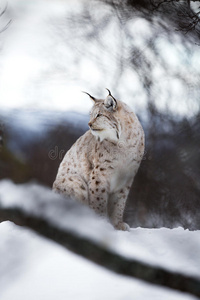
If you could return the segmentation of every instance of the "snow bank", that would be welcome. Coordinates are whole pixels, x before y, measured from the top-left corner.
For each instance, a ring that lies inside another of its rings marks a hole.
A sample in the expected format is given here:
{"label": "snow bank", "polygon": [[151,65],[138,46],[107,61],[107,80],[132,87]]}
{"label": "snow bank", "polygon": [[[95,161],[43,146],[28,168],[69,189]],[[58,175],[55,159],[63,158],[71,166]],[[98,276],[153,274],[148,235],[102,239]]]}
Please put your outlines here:
{"label": "snow bank", "polygon": [[62,229],[66,228],[93,239],[99,242],[103,242],[107,234],[114,232],[113,228],[109,223],[95,215],[95,213],[87,207],[54,193],[51,189],[42,186],[35,183],[25,184],[20,184],[16,185],[9,180],[2,180],[0,183],[0,207],[5,208],[10,208],[14,207],[23,209],[27,213],[40,217],[44,217],[52,223]]}
{"label": "snow bank", "polygon": [[[118,276],[83,259],[64,249],[60,246],[38,236],[29,230],[23,228],[19,228],[10,222],[3,222],[0,226],[0,256],[5,258],[1,260],[0,277],[0,299],[3,300],[36,300],[61,300],[65,299],[76,300],[100,300],[104,299],[115,300],[142,300],[146,299],[151,300],[191,300],[195,298],[193,297],[161,288],[149,285],[137,280],[133,280],[122,276]],[[145,230],[137,229],[138,233],[145,233]],[[133,246],[137,248],[137,240]],[[2,271],[2,263],[5,265]]]}
{"label": "snow bank", "polygon": [[[168,290],[116,275],[93,264],[75,255],[56,244],[41,237],[27,229],[20,228],[9,222],[2,222],[0,226],[0,257],[5,259],[0,261],[0,300],[46,299],[50,300],[77,299],[114,299],[138,299],[159,299],[163,300],[195,299],[192,297]],[[71,201],[54,194],[47,188],[34,184],[15,185],[11,181],[3,180],[0,184],[0,207],[22,207],[26,211],[39,216],[44,215],[52,222],[58,226],[72,230],[96,240],[112,250],[127,256],[132,257],[173,270],[194,275],[200,276],[199,266],[200,262],[200,231],[190,231],[179,228],[171,230],[166,228],[158,229],[145,229],[139,228],[133,229],[129,232],[123,232],[115,231],[107,221],[100,219],[89,209]]]}

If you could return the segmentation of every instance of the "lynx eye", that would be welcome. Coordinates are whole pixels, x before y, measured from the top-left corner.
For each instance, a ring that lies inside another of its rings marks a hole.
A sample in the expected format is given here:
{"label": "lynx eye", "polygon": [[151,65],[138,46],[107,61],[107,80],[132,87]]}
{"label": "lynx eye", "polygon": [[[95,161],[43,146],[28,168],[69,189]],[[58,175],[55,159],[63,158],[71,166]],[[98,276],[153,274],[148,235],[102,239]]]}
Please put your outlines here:
{"label": "lynx eye", "polygon": [[102,115],[98,113],[96,116],[96,118],[100,117]]}

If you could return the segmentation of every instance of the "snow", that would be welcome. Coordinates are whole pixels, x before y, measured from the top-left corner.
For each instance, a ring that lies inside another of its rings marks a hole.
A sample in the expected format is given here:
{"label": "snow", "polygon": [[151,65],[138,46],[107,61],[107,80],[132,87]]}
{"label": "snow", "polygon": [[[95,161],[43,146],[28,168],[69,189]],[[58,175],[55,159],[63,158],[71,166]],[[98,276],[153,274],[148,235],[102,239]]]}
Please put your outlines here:
{"label": "snow", "polygon": [[[13,245],[19,238],[22,246],[18,245],[18,249],[10,248],[9,252],[15,255],[15,263],[17,267],[11,281],[6,285],[2,283],[2,277],[0,280],[1,300],[23,300],[27,299],[32,300],[55,299],[59,300],[66,299],[80,299],[84,300],[93,299],[97,300],[108,299],[113,299],[117,300],[124,299],[150,299],[175,300],[193,299],[193,297],[165,289],[152,286],[139,281],[116,275],[85,260],[55,244],[38,236],[32,232],[26,229],[21,229],[17,227],[9,222],[3,222],[0,227],[1,244],[0,250],[3,244],[6,248],[6,240],[12,240]],[[144,238],[146,230],[138,229],[138,234],[141,232]],[[21,256],[21,246],[23,249],[24,257]],[[157,230],[157,237],[159,235]]]}
{"label": "snow", "polygon": [[[125,300],[133,299],[164,300],[194,299],[194,297],[167,289],[147,284],[141,281],[117,275],[86,260],[72,253],[53,242],[41,237],[30,230],[19,227],[7,221],[0,224],[0,258],[4,257],[0,261],[0,299],[5,300],[46,299],[51,300],[55,299],[59,300],[68,299],[78,300],[93,299],[98,300],[102,299]],[[0,184],[0,207],[22,207],[25,211],[37,215],[42,215],[58,226],[69,229],[95,240],[112,250],[126,256],[136,258],[154,265],[159,265],[168,269],[200,277],[199,265],[200,261],[200,231],[191,231],[178,228],[172,230],[165,228],[157,229],[135,228],[128,232],[115,231],[108,222],[97,217],[92,211],[73,202],[65,200],[61,197],[52,193],[49,189],[34,183],[17,185],[8,180],[2,180]]]}

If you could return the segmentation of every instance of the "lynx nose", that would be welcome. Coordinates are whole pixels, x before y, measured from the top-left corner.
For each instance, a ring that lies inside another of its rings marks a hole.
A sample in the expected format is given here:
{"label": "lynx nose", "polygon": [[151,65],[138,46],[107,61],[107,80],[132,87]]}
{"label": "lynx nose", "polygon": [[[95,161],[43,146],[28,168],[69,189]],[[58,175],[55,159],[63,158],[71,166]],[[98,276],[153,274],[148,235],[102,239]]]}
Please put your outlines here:
{"label": "lynx nose", "polygon": [[89,128],[90,127],[92,126],[92,122],[90,121],[88,124]]}

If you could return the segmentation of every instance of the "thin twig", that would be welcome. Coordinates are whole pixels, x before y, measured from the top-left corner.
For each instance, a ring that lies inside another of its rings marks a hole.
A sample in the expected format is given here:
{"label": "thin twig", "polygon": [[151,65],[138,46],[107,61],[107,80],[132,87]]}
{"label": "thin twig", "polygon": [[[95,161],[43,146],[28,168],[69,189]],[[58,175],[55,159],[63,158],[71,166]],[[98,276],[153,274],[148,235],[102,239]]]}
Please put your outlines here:
{"label": "thin twig", "polygon": [[4,32],[10,25],[12,22],[12,20],[10,20],[0,31],[0,33]]}
{"label": "thin twig", "polygon": [[8,5],[8,3],[6,3],[6,5],[4,9],[0,12],[0,17],[6,12]]}
{"label": "thin twig", "polygon": [[158,2],[160,3],[155,4],[154,0],[151,0],[150,2],[153,7],[154,10],[157,10],[161,5],[165,3],[166,5],[166,3],[170,3],[179,2],[179,0],[165,0]]}

